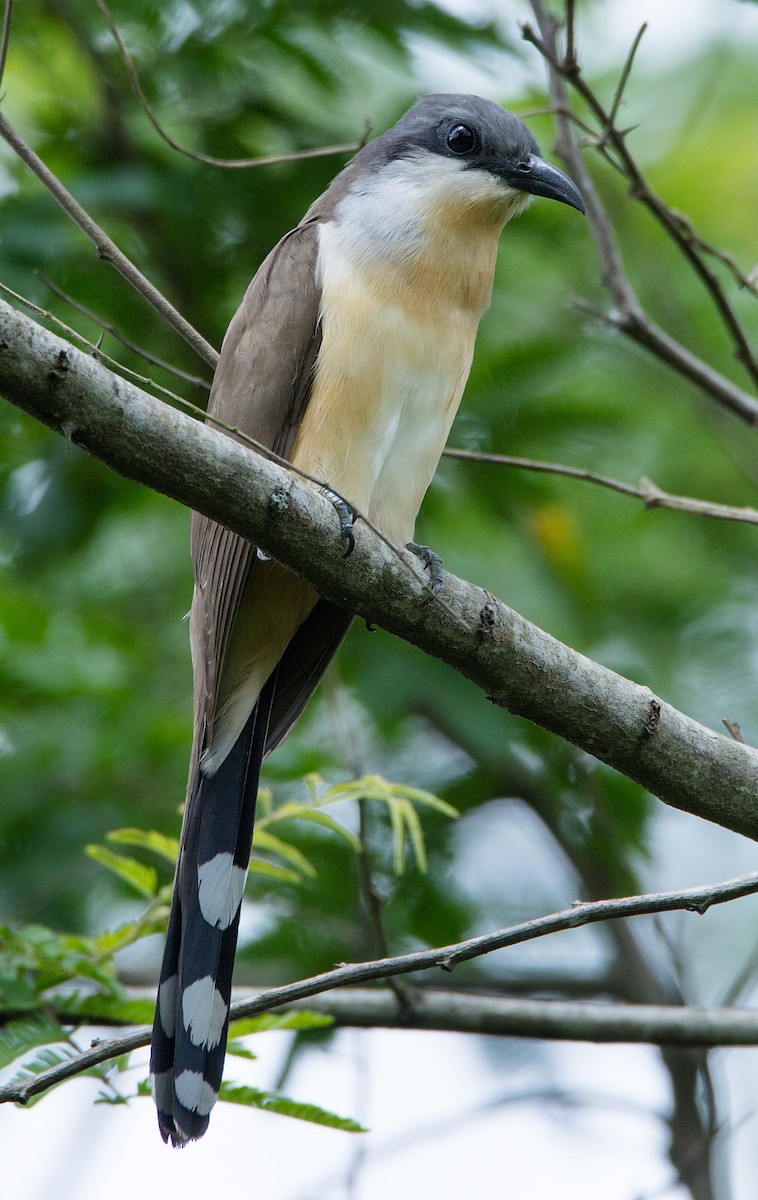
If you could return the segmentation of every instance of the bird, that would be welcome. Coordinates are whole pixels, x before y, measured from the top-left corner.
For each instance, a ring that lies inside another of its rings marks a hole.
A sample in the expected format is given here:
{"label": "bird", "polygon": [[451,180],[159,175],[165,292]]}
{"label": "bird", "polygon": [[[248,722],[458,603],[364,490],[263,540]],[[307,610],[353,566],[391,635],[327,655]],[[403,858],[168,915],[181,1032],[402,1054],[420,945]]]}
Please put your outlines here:
{"label": "bird", "polygon": [[[209,413],[288,461],[360,512],[393,544],[412,548],[434,572],[437,557],[413,542],[416,517],[439,460],[469,374],[479,321],[489,302],[502,227],[537,195],[585,210],[575,182],[543,157],[531,132],[518,117],[491,101],[472,95],[432,94],[420,97],[393,127],[363,146],[292,230],[284,235],[258,269],[224,338],[209,401]],[[354,615],[321,598],[311,586],[241,537],[200,514],[191,514],[191,544],[195,583],[189,624],[194,680],[194,732],[185,809],[152,1038],[151,1079],[162,1139],[178,1147],[203,1136],[220,1089],[227,1039],[233,962],[250,853],[261,760],[281,742],[307,703],[353,620]]]}

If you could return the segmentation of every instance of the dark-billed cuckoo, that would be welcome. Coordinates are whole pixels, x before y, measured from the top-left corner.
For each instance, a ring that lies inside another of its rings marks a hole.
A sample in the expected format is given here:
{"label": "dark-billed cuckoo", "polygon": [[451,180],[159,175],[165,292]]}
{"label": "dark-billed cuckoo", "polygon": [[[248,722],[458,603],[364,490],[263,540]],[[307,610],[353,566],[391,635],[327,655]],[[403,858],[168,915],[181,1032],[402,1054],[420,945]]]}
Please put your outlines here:
{"label": "dark-billed cuckoo", "polygon": [[[490,299],[499,237],[506,222],[525,208],[531,195],[553,198],[583,211],[582,195],[568,177],[542,158],[532,134],[516,116],[476,96],[445,94],[424,96],[392,128],[359,151],[293,231],[286,234],[262,264],[226,334],[211,393],[210,412],[271,449],[343,497],[399,547],[412,542],[417,512],[437,465],[468,377],[479,320]],[[233,962],[249,857],[261,760],[283,739],[308,700],[351,623],[352,615],[321,599],[309,585],[237,535],[193,513],[192,540],[195,586],[190,625],[194,678],[194,736],[184,822],[153,1034],[151,1071],[162,1136],[178,1146],[205,1133],[221,1081],[227,1036]]]}

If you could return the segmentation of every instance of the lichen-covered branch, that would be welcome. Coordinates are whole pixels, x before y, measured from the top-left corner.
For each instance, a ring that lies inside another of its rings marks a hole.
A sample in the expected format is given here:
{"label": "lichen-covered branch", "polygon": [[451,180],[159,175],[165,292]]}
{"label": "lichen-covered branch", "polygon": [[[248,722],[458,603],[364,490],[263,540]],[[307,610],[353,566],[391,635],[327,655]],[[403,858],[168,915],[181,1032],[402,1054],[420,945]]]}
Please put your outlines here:
{"label": "lichen-covered branch", "polygon": [[551,730],[642,784],[669,804],[758,840],[758,752],[696,723],[641,686],[580,655],[530,623],[485,590],[446,574],[440,601],[432,596],[413,559],[387,545],[375,532],[358,523],[355,551],[345,559],[334,507],[317,488],[224,435],[172,409],[113,374],[98,362],[0,301],[0,393],[116,470],[220,521],[308,579],[326,597],[422,648],[472,680],[492,701]]}

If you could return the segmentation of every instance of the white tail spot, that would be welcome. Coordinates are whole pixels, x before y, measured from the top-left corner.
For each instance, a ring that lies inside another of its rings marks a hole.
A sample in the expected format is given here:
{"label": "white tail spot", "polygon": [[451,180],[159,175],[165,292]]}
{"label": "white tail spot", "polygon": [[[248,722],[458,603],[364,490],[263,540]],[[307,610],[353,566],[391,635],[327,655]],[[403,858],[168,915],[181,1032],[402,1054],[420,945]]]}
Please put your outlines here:
{"label": "white tail spot", "polygon": [[169,1112],[173,1106],[172,1079],[172,1071],[157,1073],[151,1075],[152,1092],[155,1104],[157,1108],[160,1112]]}
{"label": "white tail spot", "polygon": [[176,1005],[178,976],[174,974],[160,984],[158,995],[158,1010],[161,1025],[168,1039],[174,1038],[176,1018]]}
{"label": "white tail spot", "polygon": [[220,1043],[229,1008],[220,993],[215,987],[213,978],[209,975],[194,982],[183,990],[182,1001],[183,1023],[193,1044],[211,1050]]}
{"label": "white tail spot", "polygon": [[218,1093],[206,1082],[201,1072],[185,1070],[176,1078],[174,1088],[177,1099],[185,1108],[202,1116],[208,1115],[213,1107],[218,1097]]}
{"label": "white tail spot", "polygon": [[198,866],[198,893],[199,905],[203,916],[207,923],[222,930],[227,929],[235,917],[240,905],[247,876],[246,869],[234,866],[231,853],[219,853],[212,859]]}

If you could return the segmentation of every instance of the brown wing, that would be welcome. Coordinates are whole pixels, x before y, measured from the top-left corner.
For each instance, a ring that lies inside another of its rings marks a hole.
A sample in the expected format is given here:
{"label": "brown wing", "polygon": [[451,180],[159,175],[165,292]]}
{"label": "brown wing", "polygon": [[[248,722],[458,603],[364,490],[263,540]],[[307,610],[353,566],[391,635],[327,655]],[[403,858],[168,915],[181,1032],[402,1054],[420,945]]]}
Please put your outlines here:
{"label": "brown wing", "polygon": [[[320,292],[315,279],[318,238],[318,224],[308,222],[285,236],[262,264],[226,334],[211,394],[209,412],[287,458],[307,403],[320,344],[319,310]],[[256,550],[249,542],[197,513],[192,513],[191,540],[195,585],[191,619],[191,639],[195,684],[195,734],[190,770],[191,779],[213,722],[220,675],[240,597],[256,561]],[[288,722],[279,705],[279,729],[283,718],[288,728],[316,685],[307,678],[308,693],[300,703],[297,685],[289,689],[293,714]],[[328,631],[329,621],[318,629],[322,638]],[[335,609],[345,627],[350,619]],[[293,678],[298,673],[293,662]]]}

